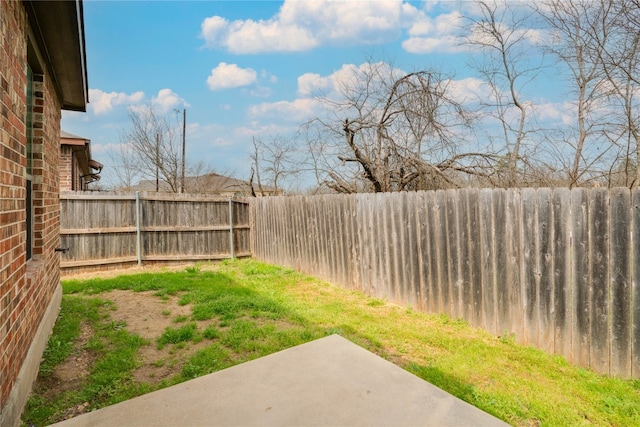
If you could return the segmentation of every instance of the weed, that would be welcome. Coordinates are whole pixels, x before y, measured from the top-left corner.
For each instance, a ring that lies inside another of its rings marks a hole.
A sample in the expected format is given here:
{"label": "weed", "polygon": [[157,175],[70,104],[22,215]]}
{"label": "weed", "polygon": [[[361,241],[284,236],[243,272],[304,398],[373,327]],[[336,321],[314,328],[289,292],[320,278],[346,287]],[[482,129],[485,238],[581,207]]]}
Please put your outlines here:
{"label": "weed", "polygon": [[372,298],[372,300],[371,298],[367,304],[367,305],[371,307],[376,307],[383,306],[387,303],[384,301],[385,300]]}
{"label": "weed", "polygon": [[509,333],[508,331],[504,331],[502,335],[500,336],[499,337],[500,341],[505,344],[512,345],[516,343],[516,337],[515,333]]}
{"label": "weed", "polygon": [[197,263],[192,266],[186,268],[185,271],[188,273],[193,275],[198,274],[201,272],[201,265],[198,263]]}
{"label": "weed", "polygon": [[181,375],[183,380],[195,378],[224,368],[234,364],[228,351],[219,344],[214,344],[204,349],[199,351],[187,360],[182,370]]}
{"label": "weed", "polygon": [[175,344],[182,343],[186,341],[190,341],[194,339],[197,335],[197,325],[194,323],[189,323],[177,329],[167,327],[165,331],[162,335],[157,341],[158,347],[159,349],[163,348],[166,344]]}
{"label": "weed", "polygon": [[221,335],[220,331],[212,325],[208,325],[202,332],[202,336],[205,338],[212,340],[219,338]]}

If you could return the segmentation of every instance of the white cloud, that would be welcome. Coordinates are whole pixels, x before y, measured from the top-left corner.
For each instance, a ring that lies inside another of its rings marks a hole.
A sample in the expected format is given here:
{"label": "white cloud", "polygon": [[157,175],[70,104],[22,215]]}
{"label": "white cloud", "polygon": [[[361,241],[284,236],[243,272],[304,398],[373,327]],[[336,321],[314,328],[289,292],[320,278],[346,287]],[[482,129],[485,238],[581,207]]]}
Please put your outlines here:
{"label": "white cloud", "polygon": [[297,78],[298,86],[298,94],[302,96],[312,96],[327,89],[331,87],[331,79],[328,77],[323,77],[318,74],[314,73],[306,73]]}
{"label": "white cloud", "polygon": [[238,20],[230,22],[220,16],[213,16],[204,20],[201,26],[201,35],[205,40],[205,47],[223,47],[235,54],[281,51],[302,51],[315,47],[316,43],[306,29],[280,22],[276,19],[266,21]]}
{"label": "white cloud", "polygon": [[315,0],[310,1],[285,0],[277,14],[268,20],[241,20],[229,21],[219,16],[213,16],[205,19],[201,25],[201,35],[205,40],[205,46],[213,48],[224,48],[235,54],[248,54],[264,52],[288,52],[309,50],[323,44],[355,43],[360,44],[373,44],[399,37],[401,29],[411,26],[412,19],[419,14],[416,8],[402,0],[348,1]]}
{"label": "white cloud", "polygon": [[229,28],[229,24],[227,20],[218,16],[213,16],[211,17],[205,18],[201,25],[201,34],[205,40],[207,46],[214,47],[222,43],[228,35]]}
{"label": "white cloud", "polygon": [[114,106],[135,104],[141,102],[144,98],[144,93],[140,91],[133,93],[129,95],[122,92],[105,92],[99,89],[89,89],[89,110],[93,112],[96,115],[104,114],[110,112]]}
{"label": "white cloud", "polygon": [[577,114],[577,108],[575,104],[567,101],[559,103],[552,103],[552,102],[540,104],[534,106],[536,118],[543,122],[561,123],[566,126],[571,125],[575,122],[575,118]]}
{"label": "white cloud", "polygon": [[402,43],[402,47],[408,52],[417,54],[421,54],[437,52],[458,52],[466,49],[459,35],[463,26],[463,16],[459,11],[454,11],[449,13],[441,14],[433,18],[425,14],[422,15],[413,23],[408,32],[410,37]]}
{"label": "white cloud", "polygon": [[249,112],[249,117],[254,118],[267,119],[271,119],[275,118],[298,123],[309,119],[317,115],[320,103],[313,99],[304,98],[291,101],[281,101],[269,103],[263,103],[250,107]]}
{"label": "white cloud", "polygon": [[493,96],[491,88],[486,81],[476,78],[470,78],[472,77],[458,80],[450,80],[448,83],[448,88],[450,95],[454,99],[463,104],[472,104],[481,100],[487,100],[492,98]]}
{"label": "white cloud", "polygon": [[316,96],[320,95],[330,99],[334,99],[340,96],[340,92],[346,88],[350,87],[352,88],[364,81],[363,76],[365,73],[382,79],[386,79],[393,75],[395,79],[407,73],[399,69],[395,68],[390,68],[389,64],[382,62],[375,63],[364,63],[360,65],[350,64],[343,64],[341,68],[327,76],[323,76],[313,73],[308,73],[304,74],[298,78],[298,94],[301,96]]}
{"label": "white cloud", "polygon": [[256,88],[249,91],[250,95],[257,97],[264,98],[270,97],[273,94],[273,90],[270,88],[260,86],[262,87],[256,87]]}
{"label": "white cloud", "polygon": [[216,67],[211,70],[211,73],[207,80],[208,87],[213,91],[235,88],[251,85],[257,82],[257,72],[250,68],[243,69],[234,64],[228,64],[224,62],[220,62]]}
{"label": "white cloud", "polygon": [[391,68],[387,63],[380,62],[376,63],[365,63],[360,65],[344,64],[341,68],[326,76],[313,73],[302,74],[298,79],[298,94],[299,98],[292,101],[280,101],[257,104],[249,108],[248,112],[249,118],[264,120],[281,120],[300,123],[311,118],[319,116],[326,111],[326,104],[315,97],[320,96],[325,99],[334,100],[342,98],[341,91],[348,87],[353,87],[362,82],[362,73],[368,73],[384,79],[392,75],[396,78],[406,73],[396,68]]}
{"label": "white cloud", "polygon": [[166,88],[160,90],[157,96],[152,97],[152,105],[157,108],[160,112],[165,113],[176,107],[188,107],[189,105],[185,100],[180,97],[174,92],[170,89]]}
{"label": "white cloud", "polygon": [[260,75],[261,79],[266,80],[267,80],[271,83],[277,83],[278,79],[277,76],[271,74],[267,71],[263,69],[262,71],[261,69]]}

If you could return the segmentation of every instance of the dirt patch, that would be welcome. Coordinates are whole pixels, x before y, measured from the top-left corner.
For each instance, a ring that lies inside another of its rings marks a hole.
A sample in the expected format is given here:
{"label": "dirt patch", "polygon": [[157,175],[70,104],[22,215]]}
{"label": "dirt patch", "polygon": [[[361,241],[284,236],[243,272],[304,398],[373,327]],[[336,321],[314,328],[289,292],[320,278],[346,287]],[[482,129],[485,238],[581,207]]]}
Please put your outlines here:
{"label": "dirt patch", "polygon": [[166,298],[155,296],[153,291],[143,292],[138,292],[118,290],[114,290],[109,292],[100,294],[100,298],[113,301],[115,305],[115,310],[111,312],[111,318],[114,322],[125,324],[126,330],[148,340],[156,340],[169,326],[176,327],[174,320],[179,316],[191,316],[191,305],[178,305],[179,296],[170,296]]}
{"label": "dirt patch", "polygon": [[[74,345],[74,351],[63,363],[59,364],[51,374],[45,377],[39,376],[34,387],[35,390],[45,399],[49,399],[58,394],[71,390],[81,388],[85,380],[89,374],[89,370],[91,365],[95,359],[95,355],[90,351],[85,348],[86,344],[90,340],[94,333],[91,327],[88,323],[84,322],[80,324],[80,334],[78,339]],[[90,403],[86,402],[80,405],[68,408],[60,419],[69,419],[87,412]]]}
{"label": "dirt patch", "polygon": [[39,377],[35,386],[37,390],[42,390],[43,398],[50,398],[59,393],[74,389],[79,388],[85,379],[89,374],[89,369],[95,358],[95,355],[84,347],[93,335],[93,331],[89,324],[83,322],[80,327],[80,336],[74,346],[75,351],[62,363],[57,366],[50,376],[43,377]]}
{"label": "dirt patch", "polygon": [[[100,294],[99,298],[114,302],[113,307],[109,313],[110,319],[117,324],[121,325],[129,332],[148,340],[148,344],[140,348],[138,355],[139,365],[133,373],[135,381],[154,384],[179,374],[187,358],[198,350],[212,344],[208,339],[197,343],[189,342],[176,345],[167,345],[160,349],[157,345],[157,340],[168,327],[178,328],[185,323],[176,323],[176,318],[191,319],[191,305],[179,305],[179,296],[160,297],[151,292],[139,292],[116,290]],[[90,372],[91,366],[96,357],[93,353],[84,348],[95,332],[88,323],[82,323],[79,339],[74,344],[75,349],[67,359],[55,368],[51,375],[39,378],[35,388],[45,399],[70,390],[81,388]],[[68,419],[87,412],[91,406],[87,402],[67,409],[61,419]],[[197,322],[200,331],[215,321]]]}
{"label": "dirt patch", "polygon": [[[184,323],[175,321],[179,318],[190,319],[192,312],[191,305],[179,305],[180,296],[159,297],[155,295],[153,291],[141,292],[115,290],[100,295],[100,297],[114,302],[115,308],[111,313],[111,318],[114,322],[125,325],[125,329],[130,332],[136,334],[149,341],[148,345],[142,347],[138,354],[139,366],[133,373],[134,379],[138,382],[154,384],[178,374],[181,370],[186,359],[198,350],[207,346],[211,342],[204,340],[198,343],[188,342],[177,345],[168,345],[159,349],[157,345],[157,340],[168,327],[178,328]],[[197,322],[200,331],[213,321]]]}

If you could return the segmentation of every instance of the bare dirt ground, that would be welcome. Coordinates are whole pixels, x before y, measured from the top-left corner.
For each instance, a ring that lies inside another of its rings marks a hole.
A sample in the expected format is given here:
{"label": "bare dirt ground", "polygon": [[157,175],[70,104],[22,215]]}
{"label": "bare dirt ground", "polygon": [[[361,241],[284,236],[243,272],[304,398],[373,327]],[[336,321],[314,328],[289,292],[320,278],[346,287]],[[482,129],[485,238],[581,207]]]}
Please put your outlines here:
{"label": "bare dirt ground", "polygon": [[152,292],[138,292],[115,290],[107,293],[100,294],[100,298],[113,301],[115,305],[115,311],[111,312],[111,319],[118,324],[123,324],[126,330],[148,340],[150,344],[140,349],[140,365],[134,372],[134,378],[139,382],[156,383],[179,372],[182,367],[182,362],[187,356],[206,344],[187,343],[184,347],[166,346],[160,350],[156,344],[156,339],[161,336],[167,327],[180,327],[173,321],[179,316],[189,317],[191,313],[191,305],[178,305],[178,297],[171,297],[164,299],[154,296]]}
{"label": "bare dirt ground", "polygon": [[[112,320],[118,325],[122,325],[128,331],[148,340],[149,344],[142,347],[139,351],[139,365],[133,374],[136,381],[153,384],[172,377],[180,372],[187,357],[208,344],[206,342],[198,343],[189,342],[182,346],[167,345],[160,350],[155,342],[169,326],[176,328],[181,325],[174,320],[180,316],[190,317],[191,313],[191,305],[178,305],[179,296],[163,298],[153,295],[153,292],[139,292],[115,290],[97,295],[100,299],[111,300],[114,304],[114,310],[109,313]],[[52,396],[65,391],[80,387],[87,376],[95,357],[85,346],[94,332],[89,324],[83,323],[78,341],[74,345],[75,350],[64,362],[57,366],[52,375],[45,379],[39,378],[36,386],[36,390],[46,390],[43,397]],[[63,418],[68,419],[87,412],[90,403],[86,402],[75,407],[68,408]],[[198,322],[199,328],[204,328],[210,322]]]}

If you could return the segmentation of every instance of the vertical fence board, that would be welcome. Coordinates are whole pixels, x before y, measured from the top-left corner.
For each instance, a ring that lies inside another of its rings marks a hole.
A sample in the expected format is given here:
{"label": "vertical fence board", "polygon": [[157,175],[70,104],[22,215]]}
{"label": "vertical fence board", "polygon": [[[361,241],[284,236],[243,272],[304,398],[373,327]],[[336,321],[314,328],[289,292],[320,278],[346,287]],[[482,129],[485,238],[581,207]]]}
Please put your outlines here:
{"label": "vertical fence board", "polygon": [[536,190],[530,188],[522,189],[522,270],[521,275],[522,279],[524,303],[525,310],[524,323],[525,343],[532,345],[537,345],[539,341],[539,306],[538,295],[539,269],[537,263],[538,259],[536,250],[539,246],[538,239],[537,204]]}
{"label": "vertical fence board", "polygon": [[406,213],[406,191],[395,195],[394,210],[394,223],[395,235],[397,239],[394,246],[395,274],[397,281],[399,300],[403,305],[407,305],[410,299],[408,294],[409,286],[407,275],[408,265],[407,240]]}
{"label": "vertical fence board", "polygon": [[591,261],[592,312],[591,333],[591,344],[590,366],[600,372],[608,372],[609,368],[610,335],[609,324],[610,305],[609,254],[609,202],[608,191],[603,188],[591,189],[591,196],[589,210],[589,229]]}
{"label": "vertical fence board", "polygon": [[458,205],[458,193],[454,190],[446,190],[447,235],[446,236],[449,248],[447,261],[451,287],[453,296],[452,301],[452,317],[464,318],[463,303],[463,286],[460,244],[461,237],[460,230],[461,214]]}
{"label": "vertical fence board", "polygon": [[308,203],[308,197],[302,197],[297,205],[297,223],[296,232],[297,236],[298,256],[299,257],[301,266],[304,266],[304,271],[311,269],[311,242],[306,238],[309,233],[308,226],[309,228],[309,220],[306,207]]}
{"label": "vertical fence board", "polygon": [[631,199],[631,219],[632,223],[631,230],[631,245],[632,251],[631,255],[632,269],[631,298],[631,321],[631,344],[632,348],[631,363],[631,374],[633,378],[640,378],[640,189],[635,188],[632,192]]}
{"label": "vertical fence board", "polygon": [[433,221],[434,229],[430,229],[432,232],[430,236],[432,244],[431,247],[436,249],[434,253],[435,259],[431,258],[432,272],[433,281],[438,284],[442,297],[442,312],[454,317],[453,310],[453,292],[450,274],[450,252],[448,236],[449,236],[449,225],[447,220],[446,207],[446,192],[440,190],[434,193],[431,191],[433,207],[430,211],[430,221]]}
{"label": "vertical fence board", "polygon": [[360,275],[362,278],[362,290],[372,295],[376,295],[374,284],[375,282],[373,268],[375,264],[372,258],[373,246],[372,238],[374,225],[373,224],[373,210],[370,205],[371,198],[364,194],[356,194],[358,226],[358,251],[360,254]]}
{"label": "vertical fence board", "polygon": [[[319,245],[318,216],[315,210],[314,201],[315,199],[311,198],[306,200],[304,207],[305,213],[308,219],[307,222],[307,235],[306,237],[309,242],[311,264],[309,272],[317,276],[320,276],[318,267],[320,258]],[[259,212],[255,215],[266,215],[266,212]]]}
{"label": "vertical fence board", "polygon": [[508,256],[507,245],[507,199],[505,190],[496,190],[493,195],[493,202],[494,240],[495,255],[494,260],[494,285],[493,289],[494,301],[494,310],[495,322],[494,326],[497,334],[506,337],[510,337],[510,329],[508,304],[509,287],[513,285],[508,278],[507,272],[510,261]]}
{"label": "vertical fence board", "polygon": [[334,213],[335,205],[334,201],[335,195],[327,195],[323,197],[323,202],[321,206],[325,225],[323,235],[326,246],[326,258],[327,277],[329,281],[336,282],[336,268],[337,260],[335,240],[336,240],[336,218]]}
{"label": "vertical fence board", "polygon": [[498,333],[496,329],[496,318],[495,314],[496,304],[496,296],[494,292],[496,267],[495,262],[496,258],[494,224],[494,202],[492,197],[494,193],[489,190],[481,190],[479,200],[480,204],[479,215],[480,219],[479,224],[481,251],[477,256],[481,262],[482,288],[480,313],[482,314],[482,327],[494,334]]}
{"label": "vertical fence board", "polygon": [[349,205],[349,226],[348,231],[350,239],[348,248],[349,250],[349,281],[350,279],[352,289],[361,290],[360,282],[362,282],[362,278],[360,274],[361,270],[361,263],[358,240],[358,236],[357,232],[358,228],[358,216],[357,202],[355,198],[351,197],[348,199]]}
{"label": "vertical fence board", "polygon": [[318,254],[317,271],[320,278],[328,278],[329,276],[327,264],[328,263],[327,250],[328,237],[327,235],[325,214],[322,208],[324,203],[324,198],[320,197],[313,200],[313,209],[317,219],[317,232]]}
{"label": "vertical fence board", "polygon": [[537,251],[539,271],[539,280],[537,284],[539,299],[539,340],[538,347],[549,353],[553,353],[554,349],[554,284],[553,251],[554,240],[553,227],[554,215],[552,201],[552,193],[551,189],[542,188],[537,190],[539,247]]}
{"label": "vertical fence board", "polygon": [[325,205],[328,211],[328,215],[330,222],[330,240],[329,240],[331,252],[330,253],[330,258],[332,266],[332,282],[340,282],[340,265],[342,261],[342,255],[340,248],[339,241],[341,240],[340,231],[342,219],[342,215],[338,214],[340,199],[340,195],[331,195]]}
{"label": "vertical fence board", "polygon": [[429,222],[429,265],[431,276],[431,287],[433,290],[433,307],[436,313],[448,313],[450,305],[449,296],[449,282],[444,276],[442,272],[443,264],[442,256],[443,246],[447,239],[447,235],[443,233],[443,225],[441,222],[442,217],[440,213],[442,208],[441,200],[437,199],[445,194],[439,194],[430,190],[427,209]]}
{"label": "vertical fence board", "polygon": [[570,249],[571,242],[570,225],[570,206],[571,194],[569,189],[554,189],[552,197],[553,209],[553,249],[552,247],[554,284],[554,353],[562,355],[570,361],[572,346],[572,318],[573,306],[572,293]]}
{"label": "vertical fence board", "polygon": [[425,242],[423,258],[426,266],[424,273],[425,275],[425,296],[428,310],[433,313],[438,313],[438,302],[437,294],[440,288],[446,288],[448,285],[442,275],[443,264],[441,258],[443,244],[446,239],[446,230],[444,230],[444,224],[440,224],[439,207],[441,201],[437,198],[444,193],[436,193],[430,192],[425,194],[424,202],[424,224]]}
{"label": "vertical fence board", "polygon": [[481,249],[481,235],[479,213],[479,192],[471,190],[467,192],[468,208],[469,250],[470,265],[469,278],[469,284],[472,288],[472,299],[473,321],[476,326],[482,327],[484,323],[482,308],[483,294],[482,256]]}
{"label": "vertical fence board", "polygon": [[334,224],[335,226],[333,237],[336,250],[337,261],[336,266],[336,281],[339,283],[346,283],[344,277],[346,254],[344,246],[345,240],[345,235],[344,233],[346,221],[346,208],[344,205],[344,197],[340,195],[341,196],[336,197],[332,214],[335,218]]}
{"label": "vertical fence board", "polygon": [[571,220],[573,241],[572,248],[572,288],[574,292],[573,298],[575,302],[573,315],[575,316],[573,338],[572,344],[575,363],[588,367],[590,363],[591,327],[591,307],[589,265],[589,227],[588,208],[589,196],[586,189],[573,189],[571,203]]}
{"label": "vertical fence board", "polygon": [[352,267],[356,264],[352,251],[354,247],[353,240],[354,233],[352,228],[353,214],[353,209],[352,204],[353,198],[346,196],[342,196],[343,207],[345,211],[343,223],[342,235],[341,236],[343,252],[343,269],[342,276],[344,281],[350,288],[356,290],[353,281],[353,275],[350,271],[358,271]]}
{"label": "vertical fence board", "polygon": [[377,279],[376,290],[377,288],[377,297],[388,298],[387,277],[387,265],[385,255],[385,247],[386,225],[384,215],[385,208],[382,199],[381,194],[375,194],[371,196],[373,205],[372,208],[374,213],[373,224],[374,222],[373,237],[373,259],[375,267],[375,275]]}
{"label": "vertical fence board", "polygon": [[505,208],[505,226],[506,232],[503,238],[507,260],[505,272],[506,282],[499,285],[498,295],[500,299],[501,315],[504,320],[501,327],[503,333],[514,335],[518,342],[524,342],[524,309],[522,297],[521,270],[521,234],[522,220],[521,190],[513,190],[506,193]]}
{"label": "vertical fence board", "polygon": [[394,229],[393,206],[393,201],[390,194],[379,195],[384,207],[382,222],[383,221],[385,226],[384,231],[384,246],[381,248],[383,252],[385,267],[385,278],[386,292],[385,294],[391,301],[398,302],[397,293],[396,280],[394,275],[395,271],[395,264],[393,259],[394,245],[397,239]]}
{"label": "vertical fence board", "polygon": [[288,222],[288,227],[285,228],[288,235],[289,247],[287,248],[287,252],[291,260],[291,265],[298,269],[302,262],[301,250],[300,233],[302,226],[300,223],[302,199],[302,195],[295,198],[288,198],[285,208],[288,215],[286,222]]}
{"label": "vertical fence board", "polygon": [[[374,222],[373,243],[373,259],[375,263],[375,269],[377,296],[386,298],[388,296],[386,272],[387,270],[386,260],[384,255],[385,239],[384,239],[386,228],[383,215],[384,209],[381,196],[380,194],[375,194],[371,196],[373,204],[372,209],[374,213],[373,224]],[[375,205],[377,208],[373,209]]]}
{"label": "vertical fence board", "polygon": [[385,216],[386,210],[383,195],[378,193],[372,196],[374,199],[374,209],[375,215],[374,242],[375,260],[377,267],[378,287],[378,296],[384,298],[390,298],[388,280],[388,274],[389,266],[387,261],[386,252],[387,242],[389,239],[388,233],[387,218]]}
{"label": "vertical fence board", "polygon": [[631,223],[630,219],[631,207],[630,193],[628,189],[612,189],[610,203],[611,207],[610,230],[611,237],[610,246],[610,271],[611,287],[610,291],[611,305],[611,374],[626,377],[631,377],[631,256]]}
{"label": "vertical fence board", "polygon": [[471,264],[470,241],[471,237],[469,234],[469,210],[467,194],[467,190],[461,190],[457,199],[458,213],[459,252],[460,256],[458,261],[458,265],[459,280],[461,284],[462,309],[461,316],[466,319],[475,327],[473,304],[473,288],[470,282],[472,277]]}
{"label": "vertical fence board", "polygon": [[407,292],[408,304],[413,307],[418,307],[422,297],[421,294],[420,277],[418,271],[421,256],[419,242],[419,230],[415,219],[418,203],[417,192],[405,193],[405,218],[406,230],[405,234],[406,238],[406,256],[407,260],[404,264],[408,267],[405,279],[407,280],[408,288]]}
{"label": "vertical fence board", "polygon": [[418,192],[416,195],[416,202],[415,217],[417,234],[417,241],[419,253],[418,267],[418,271],[420,283],[420,295],[418,308],[424,311],[433,312],[429,304],[430,300],[429,294],[434,278],[432,272],[434,268],[432,261],[434,255],[435,249],[431,247],[431,241],[430,237],[432,232],[430,225],[432,221],[430,209],[433,193],[429,192]]}

